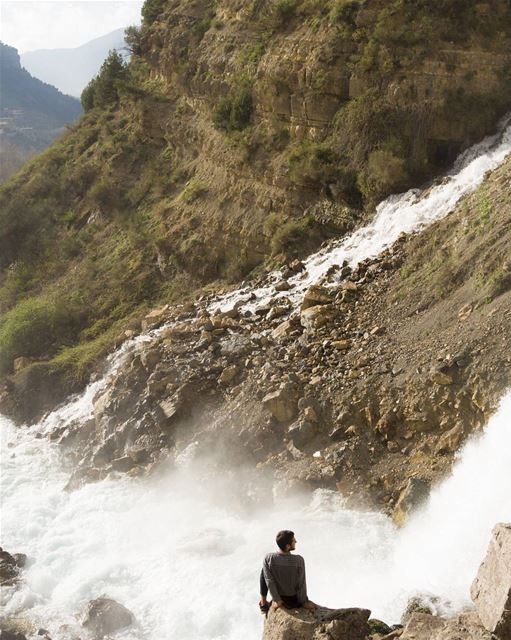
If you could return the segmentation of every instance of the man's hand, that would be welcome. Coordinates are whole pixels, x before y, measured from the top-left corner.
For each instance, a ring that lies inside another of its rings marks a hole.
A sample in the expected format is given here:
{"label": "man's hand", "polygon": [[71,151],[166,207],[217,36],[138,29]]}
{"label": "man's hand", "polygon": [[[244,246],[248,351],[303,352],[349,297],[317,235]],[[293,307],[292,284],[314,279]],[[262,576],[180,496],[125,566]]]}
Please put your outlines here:
{"label": "man's hand", "polygon": [[283,603],[283,601],[273,601],[272,606],[273,609],[277,609],[282,607]]}
{"label": "man's hand", "polygon": [[302,605],[304,609],[311,610],[315,610],[317,607],[318,606],[313,603],[314,602],[308,601]]}
{"label": "man's hand", "polygon": [[262,607],[266,605],[267,604],[267,600],[266,597],[261,596],[261,598],[259,602],[259,606]]}

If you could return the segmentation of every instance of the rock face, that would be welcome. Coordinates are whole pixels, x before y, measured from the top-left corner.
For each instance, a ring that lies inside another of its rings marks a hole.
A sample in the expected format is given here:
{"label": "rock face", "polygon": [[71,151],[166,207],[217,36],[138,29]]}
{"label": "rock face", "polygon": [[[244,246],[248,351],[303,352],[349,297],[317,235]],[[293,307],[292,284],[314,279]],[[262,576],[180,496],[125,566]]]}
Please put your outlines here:
{"label": "rock face", "polygon": [[471,595],[484,626],[500,640],[508,640],[511,636],[511,524],[497,524],[493,531],[487,554],[479,569],[478,575],[474,581],[471,590]]}
{"label": "rock face", "polygon": [[370,610],[356,608],[346,609],[329,609],[320,607],[313,612],[302,609],[292,610],[280,609],[270,610],[264,626],[263,640],[365,640],[369,632],[368,622]]}
{"label": "rock face", "polygon": [[131,625],[134,620],[132,613],[125,607],[114,600],[104,597],[100,597],[90,602],[85,613],[83,624],[96,638],[102,638],[106,635]]}

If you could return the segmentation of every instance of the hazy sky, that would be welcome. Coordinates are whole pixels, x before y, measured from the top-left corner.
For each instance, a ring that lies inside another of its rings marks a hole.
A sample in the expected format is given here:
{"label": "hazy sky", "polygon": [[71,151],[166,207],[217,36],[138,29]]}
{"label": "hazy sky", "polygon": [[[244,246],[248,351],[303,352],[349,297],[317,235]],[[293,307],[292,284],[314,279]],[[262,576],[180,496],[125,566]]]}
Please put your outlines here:
{"label": "hazy sky", "polygon": [[106,34],[120,27],[139,23],[142,0],[14,0],[0,0],[0,40],[9,45],[16,47],[20,53],[37,49],[47,48],[76,47],[92,39]]}

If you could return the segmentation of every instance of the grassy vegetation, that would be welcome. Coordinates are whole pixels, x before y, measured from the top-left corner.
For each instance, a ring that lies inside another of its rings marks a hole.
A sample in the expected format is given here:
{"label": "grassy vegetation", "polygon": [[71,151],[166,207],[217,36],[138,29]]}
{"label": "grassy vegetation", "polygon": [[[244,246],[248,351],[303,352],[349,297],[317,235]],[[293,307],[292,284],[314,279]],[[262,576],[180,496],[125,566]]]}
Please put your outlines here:
{"label": "grassy vegetation", "polygon": [[[508,76],[502,71],[502,90],[478,94],[475,76],[467,73],[462,88],[448,88],[441,95],[417,97],[413,81],[425,60],[434,59],[439,49],[470,42],[470,47],[499,52],[508,17],[497,11],[481,14],[479,5],[463,0],[419,1],[389,0],[369,20],[359,0],[290,0],[238,2],[235,28],[243,37],[233,38],[234,25],[211,1],[145,0],[142,27],[128,30],[128,44],[134,56],[128,66],[112,54],[81,98],[88,113],[64,137],[30,163],[0,189],[0,374],[11,371],[15,357],[45,358],[72,379],[81,380],[131,322],[152,305],[190,295],[199,285],[219,277],[235,280],[264,258],[262,251],[287,258],[311,250],[331,233],[343,233],[355,221],[355,208],[370,208],[381,198],[437,173],[451,158],[452,153],[436,153],[432,122],[444,129],[455,123],[466,123],[464,143],[488,129],[511,99]],[[231,220],[205,215],[204,210],[232,206],[233,190],[222,199],[224,185],[208,183],[207,163],[200,165],[203,152],[209,163],[225,156],[229,179],[244,178],[244,199],[255,204],[263,189],[265,199],[277,201],[278,214],[266,206],[233,223],[265,237],[252,254],[235,243],[210,241],[221,236]],[[341,97],[332,126],[314,128],[285,119],[279,111],[265,116],[267,105],[253,102],[275,90],[280,97],[297,99],[302,94],[328,95],[339,76],[339,51],[346,52],[346,68],[354,81],[349,100]],[[285,58],[287,36],[301,38],[320,37],[321,54],[311,68],[295,70],[293,61]],[[466,233],[481,237],[494,224],[494,208],[481,199],[479,214]],[[499,291],[508,284],[508,268],[494,266],[482,275],[486,290]],[[438,269],[438,287],[451,276],[447,259]],[[166,20],[172,12],[188,18],[187,26]],[[414,280],[404,267],[403,280]],[[212,126],[226,135],[211,135]],[[212,233],[211,220],[219,227]]]}

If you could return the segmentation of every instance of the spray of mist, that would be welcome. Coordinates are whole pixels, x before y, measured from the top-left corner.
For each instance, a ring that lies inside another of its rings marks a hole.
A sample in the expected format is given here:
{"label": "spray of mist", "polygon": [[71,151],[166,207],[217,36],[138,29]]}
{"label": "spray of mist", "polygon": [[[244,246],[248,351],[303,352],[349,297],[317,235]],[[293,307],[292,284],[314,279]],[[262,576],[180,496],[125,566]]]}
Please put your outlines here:
{"label": "spray of mist", "polygon": [[257,609],[258,575],[263,555],[273,548],[275,532],[283,527],[295,530],[298,541],[297,549],[306,559],[310,598],[328,606],[368,606],[376,616],[396,623],[408,598],[418,592],[440,596],[446,609],[454,611],[468,604],[470,586],[496,521],[511,521],[511,428],[511,393],[488,425],[485,436],[466,445],[451,477],[434,489],[429,504],[399,531],[381,514],[346,509],[339,494],[326,490],[273,502],[270,486],[247,470],[220,471],[214,461],[194,459],[192,451],[181,457],[179,465],[161,469],[157,477],[145,479],[114,478],[86,486],[70,494],[62,491],[68,475],[61,465],[58,447],[34,438],[34,430],[18,431],[5,421],[2,425],[2,471],[3,543],[8,550],[27,552],[31,559],[21,590],[4,592],[4,613],[13,614],[28,606],[31,619],[50,630],[55,640],[70,639],[69,632],[59,632],[60,624],[76,625],[76,616],[90,599],[106,593],[134,611],[138,626],[118,635],[125,640],[177,638],[184,640],[234,640],[242,636],[250,640],[260,638],[261,622]]}

